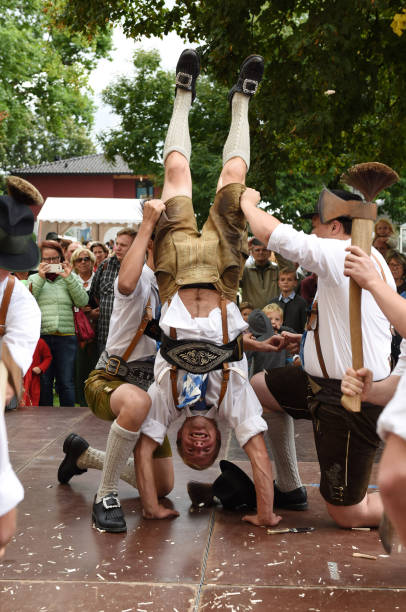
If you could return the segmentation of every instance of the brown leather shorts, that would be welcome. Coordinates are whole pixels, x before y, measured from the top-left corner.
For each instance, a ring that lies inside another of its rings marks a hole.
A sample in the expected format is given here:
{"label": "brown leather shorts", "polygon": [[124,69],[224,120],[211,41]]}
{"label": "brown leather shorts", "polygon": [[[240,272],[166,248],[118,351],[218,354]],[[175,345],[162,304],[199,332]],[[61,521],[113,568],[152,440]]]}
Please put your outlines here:
{"label": "brown leather shorts", "polygon": [[154,258],[160,295],[163,304],[175,294],[181,286],[196,283],[210,283],[230,300],[235,301],[240,279],[248,253],[247,236],[247,224],[240,207],[240,197],[246,187],[238,182],[226,186],[217,192],[207,220],[199,233],[191,198],[182,195],[172,198],[165,203],[166,208],[157,225],[154,243]]}

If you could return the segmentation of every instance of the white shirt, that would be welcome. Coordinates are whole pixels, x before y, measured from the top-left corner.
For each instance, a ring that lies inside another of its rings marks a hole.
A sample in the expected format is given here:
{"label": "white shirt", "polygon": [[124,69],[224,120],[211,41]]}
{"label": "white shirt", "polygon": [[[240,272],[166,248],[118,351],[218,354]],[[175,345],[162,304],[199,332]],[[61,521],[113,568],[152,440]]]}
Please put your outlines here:
{"label": "white shirt", "polygon": [[[106,344],[106,349],[109,355],[123,356],[135,335],[142,319],[149,298],[151,298],[151,307],[153,316],[155,317],[159,303],[158,291],[154,273],[145,263],[141,275],[133,292],[128,295],[121,294],[118,289],[118,277],[114,283],[114,303],[109,328],[109,332]],[[142,360],[156,354],[156,341],[143,334],[127,361]]]}
{"label": "white shirt", "polygon": [[73,272],[80,282],[83,287],[86,291],[89,291],[92,283],[92,281],[95,275],[95,273],[96,272],[92,271],[92,276],[91,274],[90,278],[85,281],[78,273],[74,272]]}
{"label": "white shirt", "polygon": [[403,376],[406,372],[406,339],[403,339],[400,345],[400,352],[399,356],[398,361],[391,375],[399,376]]}
{"label": "white shirt", "polygon": [[[35,299],[25,286],[16,278],[7,313],[6,320],[6,332],[4,336],[0,336],[0,346],[3,341],[6,342],[13,358],[17,364],[21,369],[24,376],[31,364],[34,351],[40,336],[41,318],[41,312]],[[7,276],[0,284],[0,304],[3,297],[7,281]]]}
{"label": "white shirt", "polygon": [[[159,444],[163,442],[167,429],[172,422],[181,417],[189,417],[197,414],[208,418],[225,420],[234,430],[239,443],[242,447],[255,435],[267,430],[267,425],[262,416],[262,408],[248,380],[248,370],[245,354],[241,361],[230,363],[230,377],[224,399],[219,408],[218,403],[222,381],[222,369],[209,372],[205,401],[210,407],[208,411],[195,411],[187,407],[180,410],[174,406],[168,362],[158,352],[154,369],[155,381],[148,391],[153,403],[147,418],[140,430]],[[169,327],[176,327],[177,339],[192,339],[207,340],[223,345],[221,314],[220,308],[213,309],[206,318],[192,318],[177,293],[168,308],[167,302],[163,307],[160,325],[164,332],[169,336]],[[228,303],[227,310],[228,333],[231,340],[248,327],[235,303]],[[178,369],[178,397],[181,391],[184,370]]]}
{"label": "white shirt", "polygon": [[[297,231],[289,225],[281,224],[276,227],[269,240],[268,248],[293,261],[299,262],[304,268],[318,275],[318,286],[317,295],[319,314],[319,333],[322,352],[329,378],[342,379],[346,369],[351,366],[351,349],[349,319],[349,278],[343,274],[346,249],[351,243],[350,239],[344,240],[322,238]],[[374,380],[381,380],[390,374],[391,335],[389,322],[376,303],[371,293],[363,289],[362,294],[362,325],[364,365],[372,371]],[[314,333],[308,331],[304,347],[304,368],[307,373],[314,376],[323,377],[315,349]],[[376,249],[372,248],[372,253],[379,260],[384,271],[387,283],[396,291],[393,277],[383,257]],[[380,274],[380,270],[376,261],[372,259]]]}
{"label": "white shirt", "polygon": [[14,508],[24,497],[24,491],[20,482],[12,468],[9,460],[7,436],[3,409],[1,409],[0,414],[0,516],[2,516]]}
{"label": "white shirt", "polygon": [[394,433],[403,438],[406,442],[406,339],[403,339],[400,346],[400,353],[398,361],[391,375],[401,377],[394,395],[381,414],[378,420],[377,427],[378,434],[384,441],[389,433]]}

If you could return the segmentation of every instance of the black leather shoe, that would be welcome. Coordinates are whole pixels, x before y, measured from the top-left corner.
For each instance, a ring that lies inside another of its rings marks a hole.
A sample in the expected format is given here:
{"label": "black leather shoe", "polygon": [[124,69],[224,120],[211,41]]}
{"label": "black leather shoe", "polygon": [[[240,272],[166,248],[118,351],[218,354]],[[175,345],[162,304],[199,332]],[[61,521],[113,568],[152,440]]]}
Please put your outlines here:
{"label": "black leather shoe", "polygon": [[124,532],[127,530],[124,514],[122,510],[118,495],[114,493],[111,493],[106,496],[98,503],[94,502],[92,511],[92,515],[94,526],[101,530],[113,533]]}
{"label": "black leather shoe", "polygon": [[291,491],[285,492],[280,491],[274,482],[274,506],[275,508],[291,510],[304,510],[308,509],[307,494],[306,490],[304,486],[297,488]]}
{"label": "black leather shoe", "polygon": [[241,66],[238,81],[231,89],[228,97],[230,104],[232,100],[234,93],[239,92],[251,97],[255,94],[262,79],[264,70],[264,58],[259,55],[249,55],[244,61]]}
{"label": "black leather shoe", "polygon": [[193,506],[198,507],[204,506],[207,507],[214,505],[213,490],[212,484],[208,483],[204,483],[196,481],[191,481],[187,483],[187,490]]}
{"label": "black leather shoe", "polygon": [[78,435],[72,432],[65,440],[63,444],[63,450],[65,454],[65,457],[61,463],[58,470],[58,481],[62,484],[66,484],[74,475],[78,475],[88,471],[87,470],[78,468],[76,462],[80,455],[87,450],[89,446],[88,442]]}
{"label": "black leather shoe", "polygon": [[185,49],[180,56],[176,68],[176,83],[175,81],[176,88],[180,88],[192,92],[192,102],[194,101],[196,94],[196,81],[200,71],[200,60],[197,52],[193,49]]}

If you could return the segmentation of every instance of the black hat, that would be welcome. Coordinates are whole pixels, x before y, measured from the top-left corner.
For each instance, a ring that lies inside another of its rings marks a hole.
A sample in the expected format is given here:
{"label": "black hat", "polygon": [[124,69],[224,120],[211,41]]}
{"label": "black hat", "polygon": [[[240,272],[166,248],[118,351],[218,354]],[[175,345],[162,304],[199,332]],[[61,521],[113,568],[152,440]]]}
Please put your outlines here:
{"label": "black hat", "polygon": [[225,509],[235,509],[241,506],[245,506],[252,508],[256,508],[256,495],[254,483],[245,472],[236,465],[226,460],[220,460],[220,467],[222,474],[217,478],[213,484],[213,493],[221,502]]}
{"label": "black hat", "polygon": [[50,240],[59,241],[60,238],[57,232],[51,231],[46,234],[45,240]]}
{"label": "black hat", "polygon": [[36,267],[40,257],[40,252],[33,238],[34,219],[39,208],[43,203],[43,198],[35,187],[23,179],[10,176],[6,180],[8,195],[0,196],[0,268],[12,271],[25,271]]}

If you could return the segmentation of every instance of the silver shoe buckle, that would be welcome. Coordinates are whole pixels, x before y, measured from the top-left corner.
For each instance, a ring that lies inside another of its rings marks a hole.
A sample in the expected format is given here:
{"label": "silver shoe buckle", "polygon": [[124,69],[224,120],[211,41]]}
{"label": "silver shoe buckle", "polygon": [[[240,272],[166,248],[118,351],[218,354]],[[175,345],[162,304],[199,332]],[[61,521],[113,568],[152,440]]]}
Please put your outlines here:
{"label": "silver shoe buckle", "polygon": [[242,88],[244,93],[248,95],[253,95],[256,93],[258,86],[258,81],[251,79],[246,78],[243,82]]}
{"label": "silver shoe buckle", "polygon": [[192,81],[193,79],[192,75],[186,73],[180,72],[176,74],[176,80],[175,85],[178,86],[185,88],[191,89],[192,85]]}
{"label": "silver shoe buckle", "polygon": [[[121,506],[119,499],[117,497],[109,496],[107,497],[103,497],[102,501],[103,503],[103,507],[107,510],[109,510],[113,508],[120,508]],[[109,503],[112,502],[114,503]]]}

